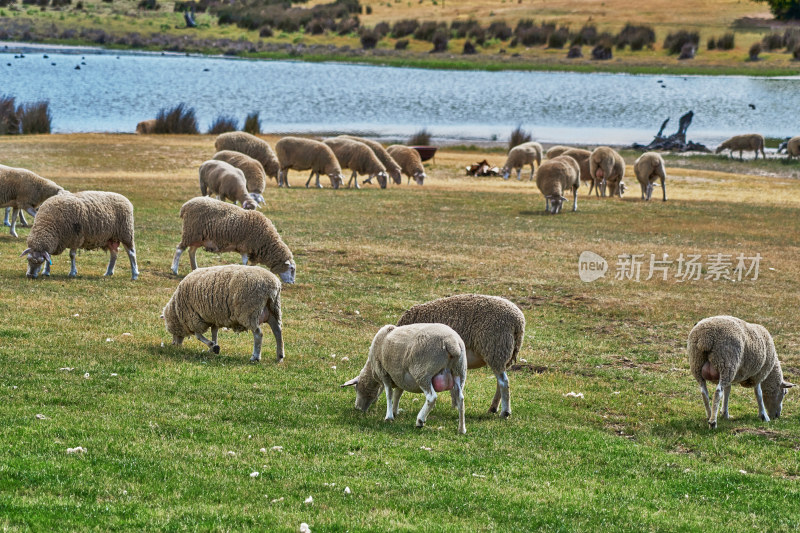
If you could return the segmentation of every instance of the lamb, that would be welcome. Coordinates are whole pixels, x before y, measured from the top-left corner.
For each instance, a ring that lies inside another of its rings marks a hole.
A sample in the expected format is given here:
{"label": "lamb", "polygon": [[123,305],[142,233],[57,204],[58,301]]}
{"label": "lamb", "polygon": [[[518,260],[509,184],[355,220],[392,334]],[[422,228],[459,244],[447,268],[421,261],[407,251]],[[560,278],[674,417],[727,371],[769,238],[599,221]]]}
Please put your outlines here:
{"label": "lamb", "polygon": [[[388,174],[393,180],[395,184],[400,185],[402,182],[401,168],[384,147],[378,142],[368,139],[347,135],[341,135],[340,138],[344,138],[354,140],[365,144],[372,149],[372,150],[384,166]],[[372,177],[370,177],[363,181],[366,183],[370,183]]]}
{"label": "lamb", "polygon": [[311,170],[309,178],[306,183],[306,188],[316,174],[316,186],[321,189],[320,174],[325,172],[330,178],[332,187],[336,189],[343,184],[343,177],[340,165],[334,153],[329,146],[322,142],[310,139],[288,136],[279,140],[276,144],[276,149],[280,165],[280,169],[278,181],[280,186],[289,187],[288,172],[289,168],[300,171]]}
{"label": "lamb", "polygon": [[562,155],[573,158],[578,163],[580,170],[580,182],[588,182],[590,185],[590,193],[594,182],[591,176],[590,163],[591,151],[577,148],[573,148],[565,151]]}
{"label": "lamb", "polygon": [[621,198],[623,192],[622,181],[624,177],[625,169],[625,164],[624,160],[616,151],[609,147],[601,146],[594,150],[590,158],[590,173],[594,184],[596,195],[605,197],[607,187],[610,186],[610,196],[618,195]]}
{"label": "lamb", "polygon": [[[689,334],[687,350],[691,372],[699,384],[710,428],[716,428],[721,394],[723,398],[723,418],[729,418],[728,405],[731,384],[735,383],[754,388],[760,417],[764,421],[780,417],[783,399],[787,391],[793,384],[785,382],[772,337],[765,327],[730,316],[715,316],[699,321]],[[706,381],[718,382],[711,406]]]}
{"label": "lamb", "polygon": [[245,177],[247,190],[251,197],[259,204],[264,204],[263,192],[266,185],[266,174],[262,166],[258,161],[243,153],[229,150],[223,150],[215,154],[212,159],[226,162],[242,171]]}
{"label": "lamb", "polygon": [[765,141],[763,136],[759,134],[744,134],[732,137],[726,140],[717,147],[715,151],[718,154],[727,149],[731,150],[731,157],[733,156],[733,152],[738,150],[740,155],[740,161],[743,160],[743,150],[753,150],[755,153],[755,159],[757,159],[759,150],[761,150],[762,158],[766,159],[764,151],[764,147]]}
{"label": "lamb", "polygon": [[786,143],[786,151],[789,158],[790,159],[797,156],[800,156],[800,136],[796,136],[789,139]]}
{"label": "lamb", "polygon": [[454,329],[463,340],[466,350],[468,368],[477,368],[488,365],[496,377],[497,383],[496,393],[489,408],[490,413],[497,412],[498,404],[502,401],[501,416],[505,418],[511,416],[509,382],[506,369],[516,362],[522,344],[525,328],[525,318],[521,310],[509,300],[499,297],[475,294],[460,294],[416,305],[407,310],[400,318],[397,324],[399,326],[415,323],[443,323]]}
{"label": "lamb", "polygon": [[560,214],[563,202],[567,200],[563,195],[567,190],[571,190],[573,194],[573,212],[577,211],[577,192],[580,185],[580,167],[576,160],[571,157],[562,155],[545,161],[539,168],[536,174],[536,180],[537,186],[544,196],[546,201],[546,211],[551,214]]}
{"label": "lamb", "polygon": [[415,149],[402,145],[392,145],[387,147],[387,151],[391,156],[400,166],[403,173],[407,175],[409,184],[412,177],[418,185],[423,185],[426,176],[420,155]]}
{"label": "lamb", "polygon": [[175,253],[171,270],[173,274],[178,275],[179,260],[184,250],[188,247],[192,271],[197,269],[196,250],[202,246],[208,251],[220,253],[236,251],[241,254],[243,264],[253,263],[265,265],[270,271],[279,276],[284,283],[291,284],[295,282],[296,266],[291,251],[281,238],[272,222],[259,211],[245,210],[235,205],[199,196],[188,201],[180,208],[180,216],[182,220],[182,236]]}
{"label": "lamb", "polygon": [[568,150],[573,149],[573,147],[561,145],[556,145],[547,150],[546,155],[546,159],[551,159],[557,157],[561,155]]}
{"label": "lamb", "polygon": [[[276,340],[277,363],[284,359],[280,294],[281,283],[275,275],[259,266],[225,265],[194,270],[183,279],[166,305],[161,316],[164,320],[167,331],[173,335],[172,345],[181,345],[184,338],[193,334],[199,340],[208,346],[211,352],[219,355],[220,347],[217,343],[218,330],[222,327],[230,328],[237,332],[248,330],[253,332],[254,341],[251,362],[260,361],[263,336],[260,324],[269,323]],[[211,341],[203,335],[210,327]]]}
{"label": "lamb", "polygon": [[[534,162],[538,167],[541,163],[541,146],[536,143],[526,143],[513,147],[508,153],[507,159],[501,171],[504,180],[508,180],[512,170],[516,170],[517,176],[517,180],[521,180],[521,174],[522,168],[526,165],[530,165],[531,171],[529,181],[533,179],[535,169]],[[536,146],[539,146],[538,150]]]}
{"label": "lamb", "polygon": [[341,387],[354,386],[356,390],[355,407],[364,412],[376,401],[382,383],[385,392],[387,404],[385,420],[393,420],[397,414],[401,395],[405,391],[425,394],[426,401],[417,416],[416,427],[423,427],[430,412],[434,407],[438,392],[450,389],[453,408],[457,407],[459,415],[458,430],[460,434],[466,434],[463,389],[466,381],[467,359],[465,344],[454,330],[444,324],[423,323],[403,326],[386,325],[380,329],[372,341],[366,363],[358,376],[344,383]]}
{"label": "lamb", "polygon": [[664,161],[661,155],[655,152],[647,152],[638,157],[634,164],[634,172],[640,184],[642,193],[642,199],[646,201],[650,201],[654,185],[655,179],[660,179],[661,186],[663,194],[663,201],[667,201],[665,185],[666,174]]}
{"label": "lamb", "polygon": [[77,249],[91,250],[100,248],[111,252],[105,276],[113,275],[120,243],[124,246],[130,261],[133,281],[137,279],[139,274],[135,252],[133,207],[130,201],[122,195],[113,192],[85,191],[73,194],[65,191],[46,200],[40,207],[31,231],[27,239],[27,248],[19,257],[28,256],[27,278],[37,278],[41,268],[45,263],[44,276],[50,276],[51,256],[59,255],[66,249],[70,250],[71,269],[68,277],[77,277],[75,258]]}
{"label": "lamb", "polygon": [[199,169],[199,185],[202,196],[210,195],[216,195],[217,199],[224,201],[228,199],[240,203],[244,209],[256,209],[258,205],[254,199],[247,192],[245,175],[241,170],[228,163],[218,160],[210,160],[203,163]]}
{"label": "lamb", "polygon": [[222,151],[229,150],[243,153],[255,159],[261,163],[267,176],[279,180],[279,175],[280,165],[276,154],[267,142],[255,136],[245,132],[237,131],[239,132],[228,132],[220,134],[215,141],[215,148],[217,152]]}
{"label": "lamb", "polygon": [[[50,180],[43,178],[28,170],[0,165],[0,207],[6,207],[4,225],[10,226],[10,234],[17,239],[16,224],[18,218],[24,227],[29,226],[21,212],[26,211],[33,216],[37,215],[35,210],[47,199],[64,191],[64,189]],[[9,211],[11,211],[11,217],[9,221]]]}
{"label": "lamb", "polygon": [[150,119],[143,121],[139,122],[136,127],[136,134],[151,134],[155,133],[156,119]]}
{"label": "lamb", "polygon": [[348,189],[353,181],[355,181],[355,188],[359,190],[358,177],[358,173],[367,174],[370,180],[374,177],[376,177],[381,188],[385,189],[387,185],[388,177],[385,166],[380,161],[371,148],[365,144],[354,140],[337,137],[322,141],[330,147],[333,151],[342,168],[347,168],[352,169],[353,173],[348,183]]}

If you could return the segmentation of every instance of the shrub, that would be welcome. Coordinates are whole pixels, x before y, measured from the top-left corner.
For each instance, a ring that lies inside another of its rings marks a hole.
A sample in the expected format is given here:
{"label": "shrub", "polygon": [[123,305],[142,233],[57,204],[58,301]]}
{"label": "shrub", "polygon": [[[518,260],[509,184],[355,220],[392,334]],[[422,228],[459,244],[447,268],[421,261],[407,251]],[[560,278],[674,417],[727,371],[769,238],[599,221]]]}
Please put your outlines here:
{"label": "shrub", "polygon": [[518,125],[511,133],[509,138],[508,149],[510,150],[516,146],[532,140],[532,136],[530,132],[523,130],[521,125]]}
{"label": "shrub", "polygon": [[668,34],[663,45],[664,49],[668,50],[668,54],[677,54],[681,52],[685,44],[690,43],[697,47],[699,43],[699,32],[690,32],[683,30],[677,32]]}
{"label": "shrub", "polygon": [[695,57],[696,49],[696,45],[690,42],[686,42],[683,46],[680,54],[678,58],[679,60],[692,59]]}
{"label": "shrub", "polygon": [[749,61],[759,61],[759,55],[762,51],[761,43],[757,42],[750,47],[749,52]]}
{"label": "shrub", "polygon": [[394,38],[400,38],[405,37],[412,34],[416,31],[419,26],[418,20],[414,19],[406,19],[395,22],[393,26],[392,25],[391,36]]}
{"label": "shrub", "polygon": [[364,49],[374,49],[379,41],[381,37],[381,35],[373,29],[361,30],[360,40],[361,44]]}
{"label": "shrub", "polygon": [[510,39],[513,34],[512,29],[507,25],[505,21],[493,21],[489,26],[487,30],[488,35],[492,38],[497,39],[504,41]]}
{"label": "shrub", "polygon": [[562,27],[557,30],[551,33],[548,38],[547,44],[549,48],[562,49],[569,39],[569,31],[567,27]]}
{"label": "shrub", "polygon": [[448,31],[444,28],[438,28],[431,39],[434,46],[430,53],[437,53],[444,52],[447,50],[449,39]]}
{"label": "shrub", "polygon": [[14,96],[0,95],[0,135],[20,134],[20,127],[19,116],[17,115]]}
{"label": "shrub", "polygon": [[771,51],[782,48],[784,46],[783,39],[783,35],[777,32],[773,32],[768,34],[763,37],[761,42],[762,48],[768,51]]}
{"label": "shrub", "polygon": [[158,4],[157,0],[142,0],[137,4],[138,9],[153,10],[157,10],[161,8],[160,4]]}
{"label": "shrub", "polygon": [[439,23],[431,21],[427,21],[422,23],[414,33],[414,39],[433,42],[434,36],[438,33],[443,34],[447,37],[448,35],[447,28],[445,23]]}
{"label": "shrub", "polygon": [[480,28],[480,23],[473,19],[465,21],[461,21],[455,20],[451,22],[450,29],[452,35],[456,38],[462,38],[466,37],[473,28],[476,27]]}
{"label": "shrub", "polygon": [[357,31],[360,26],[360,20],[356,17],[352,17],[350,18],[346,18],[341,20],[336,27],[336,33],[340,35],[346,35]]}
{"label": "shrub", "polygon": [[476,49],[473,43],[468,40],[464,43],[462,54],[467,55],[472,55],[477,53]]}
{"label": "shrub", "polygon": [[799,44],[800,46],[800,28],[790,28],[785,30],[783,38],[783,43],[787,50],[788,51],[794,51]]}
{"label": "shrub", "polygon": [[266,38],[273,37],[274,33],[271,27],[267,26],[263,26],[259,31],[259,36],[262,38]]}
{"label": "shrub", "polygon": [[708,50],[712,50],[716,49],[717,45],[715,39],[712,37],[710,37],[707,42],[707,48]]}
{"label": "shrub", "polygon": [[388,23],[384,22],[380,22],[372,29],[379,34],[382,39],[384,37],[390,33],[391,29]]}
{"label": "shrub", "polygon": [[581,58],[583,57],[581,46],[575,45],[571,46],[568,52],[567,57],[568,59]]}
{"label": "shrub", "polygon": [[396,41],[395,46],[395,50],[406,50],[408,46],[409,42],[407,39],[401,39]]}
{"label": "shrub", "polygon": [[325,33],[326,30],[331,29],[335,27],[335,23],[332,19],[314,18],[305,26],[305,32],[312,35],[319,35]]}
{"label": "shrub", "polygon": [[430,144],[431,139],[431,135],[429,131],[425,128],[424,128],[414,133],[408,140],[407,145],[412,146],[426,146]]}
{"label": "shrub", "polygon": [[234,117],[221,115],[214,120],[208,131],[208,134],[217,135],[227,132],[238,130],[238,121]]}
{"label": "shrub", "polygon": [[717,48],[724,50],[730,50],[734,48],[735,44],[735,37],[734,33],[730,32],[718,38],[716,44]]}
{"label": "shrub", "polygon": [[800,19],[800,3],[796,0],[756,0],[758,1],[768,3],[770,6],[770,11],[772,12],[776,19],[781,20]]}
{"label": "shrub", "polygon": [[592,59],[597,60],[609,60],[613,58],[612,48],[609,42],[604,42],[596,45],[592,50]]}
{"label": "shrub", "polygon": [[792,54],[793,56],[793,60],[798,61],[800,61],[800,46],[796,47],[798,48],[795,48]]}
{"label": "shrub", "polygon": [[244,123],[243,131],[255,135],[261,134],[261,123],[258,111],[247,114]]}
{"label": "shrub", "polygon": [[181,103],[171,109],[162,108],[157,115],[154,133],[161,134],[195,134],[199,133],[194,108],[187,107],[186,103]]}
{"label": "shrub", "polygon": [[486,43],[486,37],[487,33],[480,25],[476,25],[471,28],[468,33],[467,37],[473,40],[478,44],[482,46]]}
{"label": "shrub", "polygon": [[52,115],[49,109],[49,101],[40,101],[37,102],[20,105],[17,111],[19,119],[21,133],[26,134],[49,134],[51,130]]}
{"label": "shrub", "polygon": [[597,28],[593,25],[585,25],[576,33],[572,35],[571,42],[572,45],[592,45],[596,44],[598,37]]}
{"label": "shrub", "polygon": [[655,32],[652,27],[645,25],[635,25],[627,23],[623,29],[619,32],[615,38],[615,43],[618,49],[623,49],[627,46],[630,46],[631,50],[636,51],[642,50],[645,46],[650,47],[655,43]]}

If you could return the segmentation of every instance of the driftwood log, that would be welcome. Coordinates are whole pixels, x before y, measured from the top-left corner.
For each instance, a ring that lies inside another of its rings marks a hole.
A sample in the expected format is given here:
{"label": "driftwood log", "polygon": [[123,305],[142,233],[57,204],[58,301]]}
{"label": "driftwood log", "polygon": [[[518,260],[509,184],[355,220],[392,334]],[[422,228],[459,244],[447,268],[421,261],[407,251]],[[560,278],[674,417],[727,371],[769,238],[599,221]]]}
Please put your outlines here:
{"label": "driftwood log", "polygon": [[688,129],[691,124],[693,116],[693,111],[690,111],[682,116],[679,121],[679,127],[677,132],[667,137],[663,137],[663,132],[669,120],[669,117],[662,123],[661,127],[653,140],[647,145],[642,145],[638,143],[634,143],[630,148],[635,150],[648,151],[666,151],[683,152],[690,151],[711,152],[705,145],[686,140],[686,134]]}

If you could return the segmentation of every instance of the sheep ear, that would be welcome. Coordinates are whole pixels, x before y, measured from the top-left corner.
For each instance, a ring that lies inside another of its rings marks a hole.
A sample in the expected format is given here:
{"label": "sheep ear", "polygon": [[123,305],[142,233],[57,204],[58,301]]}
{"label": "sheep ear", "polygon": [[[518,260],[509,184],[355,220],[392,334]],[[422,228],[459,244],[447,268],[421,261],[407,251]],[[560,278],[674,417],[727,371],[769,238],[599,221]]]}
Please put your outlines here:
{"label": "sheep ear", "polygon": [[29,254],[31,250],[30,248],[26,248],[20,255],[20,258],[25,256]]}
{"label": "sheep ear", "polygon": [[342,388],[350,386],[356,386],[359,380],[359,376],[358,376],[341,385]]}
{"label": "sheep ear", "polygon": [[45,251],[44,253],[43,251],[44,258],[47,260],[48,264],[52,265],[52,261],[51,257],[49,253]]}
{"label": "sheep ear", "polygon": [[166,316],[162,313],[159,318],[162,319],[166,318],[164,317]]}
{"label": "sheep ear", "polygon": [[561,200],[563,201],[567,201],[567,198],[566,198],[562,196],[561,195]]}
{"label": "sheep ear", "polygon": [[781,384],[781,388],[787,389],[790,388],[794,387],[794,384],[791,383],[786,381],[783,381]]}
{"label": "sheep ear", "polygon": [[287,260],[286,262],[285,260],[285,264],[291,266],[291,261]]}

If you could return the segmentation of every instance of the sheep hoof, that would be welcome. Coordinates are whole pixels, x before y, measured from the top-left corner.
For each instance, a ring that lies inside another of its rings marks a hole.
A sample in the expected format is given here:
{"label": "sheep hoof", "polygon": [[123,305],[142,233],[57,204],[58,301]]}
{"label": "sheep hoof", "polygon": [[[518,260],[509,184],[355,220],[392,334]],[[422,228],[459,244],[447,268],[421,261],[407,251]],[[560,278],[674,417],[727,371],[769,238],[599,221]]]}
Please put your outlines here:
{"label": "sheep hoof", "polygon": [[488,412],[493,414],[497,412],[497,407],[490,407],[488,411]]}
{"label": "sheep hoof", "polygon": [[75,278],[77,277],[77,273],[75,272],[70,272],[68,275],[69,278]]}
{"label": "sheep hoof", "polygon": [[260,356],[257,356],[255,355],[251,357],[250,362],[252,363],[256,363],[260,362]]}
{"label": "sheep hoof", "polygon": [[509,411],[504,411],[499,415],[503,418],[506,419],[510,417],[511,416],[511,412]]}
{"label": "sheep hoof", "polygon": [[171,272],[172,274],[177,276],[178,275],[178,271],[176,270],[171,269]]}
{"label": "sheep hoof", "polygon": [[10,223],[6,222],[4,222],[4,226],[6,227],[10,227],[11,225]]}
{"label": "sheep hoof", "polygon": [[282,363],[284,361],[284,357],[279,357],[276,359],[276,363]]}
{"label": "sheep hoof", "polygon": [[708,422],[710,430],[711,429],[715,429],[717,425],[717,423],[715,422]]}
{"label": "sheep hoof", "polygon": [[416,423],[416,427],[419,428],[425,427],[424,426],[424,421],[417,419]]}
{"label": "sheep hoof", "polygon": [[210,351],[214,353],[215,354],[219,354],[220,352],[220,346],[217,344],[215,344],[215,345],[211,347]]}
{"label": "sheep hoof", "polygon": [[394,420],[394,418],[393,417],[389,418],[391,417],[387,417],[383,420],[386,422],[393,422]]}
{"label": "sheep hoof", "polygon": [[15,232],[11,232],[11,235],[16,238],[19,238],[18,234]]}

